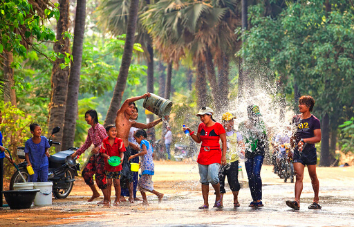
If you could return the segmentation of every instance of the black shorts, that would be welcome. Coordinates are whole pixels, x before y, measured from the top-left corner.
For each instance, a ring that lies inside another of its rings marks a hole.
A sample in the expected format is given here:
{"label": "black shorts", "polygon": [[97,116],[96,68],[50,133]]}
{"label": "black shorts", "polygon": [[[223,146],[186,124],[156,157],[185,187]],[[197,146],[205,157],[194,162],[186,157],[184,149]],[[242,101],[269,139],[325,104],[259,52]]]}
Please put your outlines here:
{"label": "black shorts", "polygon": [[124,157],[122,165],[123,168],[121,172],[121,184],[123,188],[128,188],[128,184],[134,181],[133,177],[133,173],[131,170],[131,164],[130,166],[131,160],[128,160],[131,155],[132,151],[133,150],[129,147],[126,147],[126,152],[124,152]]}
{"label": "black shorts", "polygon": [[311,148],[302,152],[300,152],[296,149],[295,149],[293,158],[293,162],[296,163],[300,163],[304,165],[304,166],[309,165],[316,165],[317,163],[317,157],[316,148]]}
{"label": "black shorts", "polygon": [[225,177],[227,176],[228,181],[231,191],[239,191],[240,189],[240,185],[238,179],[238,174],[239,170],[238,169],[239,165],[237,164],[240,162],[236,161],[235,162],[229,163],[225,165],[220,167],[219,173],[220,191],[222,194],[226,193],[225,186]]}
{"label": "black shorts", "polygon": [[106,178],[109,179],[120,179],[120,171],[118,172],[112,172],[106,171]]}

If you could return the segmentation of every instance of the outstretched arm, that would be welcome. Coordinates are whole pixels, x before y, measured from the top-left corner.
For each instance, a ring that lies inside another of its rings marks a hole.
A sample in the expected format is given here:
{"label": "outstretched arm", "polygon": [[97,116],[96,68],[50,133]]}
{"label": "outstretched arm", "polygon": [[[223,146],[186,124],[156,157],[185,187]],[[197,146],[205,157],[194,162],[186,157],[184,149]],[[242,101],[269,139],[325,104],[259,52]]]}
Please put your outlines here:
{"label": "outstretched arm", "polygon": [[138,128],[143,129],[147,129],[152,128],[161,122],[162,122],[162,118],[159,119],[154,121],[147,124],[140,123],[136,122],[133,123],[132,126]]}
{"label": "outstretched arm", "polygon": [[118,111],[117,114],[120,112],[124,112],[126,108],[127,109],[129,107],[129,103],[131,103],[144,98],[149,97],[152,95],[149,93],[147,93],[141,96],[133,97],[126,100],[124,102],[121,107]]}

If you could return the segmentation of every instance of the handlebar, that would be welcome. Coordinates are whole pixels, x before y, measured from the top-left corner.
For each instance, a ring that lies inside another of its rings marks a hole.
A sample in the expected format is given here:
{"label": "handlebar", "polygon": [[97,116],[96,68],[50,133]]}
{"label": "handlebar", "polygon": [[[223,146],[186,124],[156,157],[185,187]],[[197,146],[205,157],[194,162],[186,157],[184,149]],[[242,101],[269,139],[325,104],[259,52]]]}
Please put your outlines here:
{"label": "handlebar", "polygon": [[60,142],[52,142],[52,144],[60,145]]}

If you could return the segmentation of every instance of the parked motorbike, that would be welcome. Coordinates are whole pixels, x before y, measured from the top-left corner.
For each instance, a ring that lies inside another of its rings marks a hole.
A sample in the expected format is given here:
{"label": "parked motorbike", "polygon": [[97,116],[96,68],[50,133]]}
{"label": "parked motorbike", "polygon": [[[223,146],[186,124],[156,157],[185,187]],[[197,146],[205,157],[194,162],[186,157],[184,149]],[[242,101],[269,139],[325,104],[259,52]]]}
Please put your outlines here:
{"label": "parked motorbike", "polygon": [[277,164],[277,172],[278,176],[282,179],[284,179],[284,182],[287,182],[288,179],[290,179],[290,182],[293,183],[295,174],[293,165],[292,160],[288,157],[288,153],[291,152],[290,149],[290,144],[284,144],[279,146],[279,152],[281,152],[284,154],[280,156],[282,157],[278,157]]}
{"label": "parked motorbike", "polygon": [[181,143],[176,143],[174,146],[174,157],[176,160],[177,161],[181,161],[186,158],[193,158],[197,152],[197,150],[198,150],[196,145],[195,142],[191,141],[190,140],[190,144],[188,145]]}
{"label": "parked motorbike", "polygon": [[162,140],[156,140],[154,144],[153,142],[154,156],[154,160],[155,158],[158,162],[161,159],[165,160],[166,159],[165,155],[164,146],[162,143]]}
{"label": "parked motorbike", "polygon": [[[70,148],[67,150],[58,152],[48,158],[49,162],[48,176],[48,180],[53,182],[53,187],[52,191],[55,197],[59,199],[63,199],[67,197],[70,193],[73,187],[75,179],[75,176],[79,176],[77,172],[80,170],[80,164],[75,162],[77,161],[71,158],[71,154],[73,154],[78,148]],[[27,166],[27,161],[25,160],[18,165],[19,170],[15,172],[11,178],[10,185],[10,190],[13,190],[14,183],[19,183],[23,182],[24,177],[28,182],[29,175],[26,168]],[[51,138],[54,134],[60,132],[60,127],[55,127],[52,132],[50,137],[48,140],[50,147],[54,144],[60,145],[60,143],[52,141]],[[17,147],[17,154],[20,159],[25,159],[24,147]],[[22,173],[23,179],[21,176]]]}

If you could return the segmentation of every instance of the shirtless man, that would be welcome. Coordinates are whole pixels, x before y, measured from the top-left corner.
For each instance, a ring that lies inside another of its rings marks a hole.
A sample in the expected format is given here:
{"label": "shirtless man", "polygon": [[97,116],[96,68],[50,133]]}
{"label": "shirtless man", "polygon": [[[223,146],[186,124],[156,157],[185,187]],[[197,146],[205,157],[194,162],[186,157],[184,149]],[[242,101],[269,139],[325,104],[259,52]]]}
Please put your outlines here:
{"label": "shirtless man", "polygon": [[126,150],[123,161],[123,168],[121,176],[121,181],[123,185],[128,181],[129,195],[129,200],[132,204],[134,202],[133,193],[133,175],[130,169],[130,162],[128,159],[131,153],[131,149],[130,144],[128,140],[130,129],[132,127],[143,129],[151,128],[158,124],[158,123],[162,122],[162,119],[159,119],[147,124],[139,123],[135,121],[131,121],[131,116],[135,110],[135,101],[148,97],[150,97],[150,93],[147,93],[142,96],[127,99],[122,105],[120,109],[118,110],[117,115],[115,123],[117,130],[117,137],[122,139],[125,145]]}

